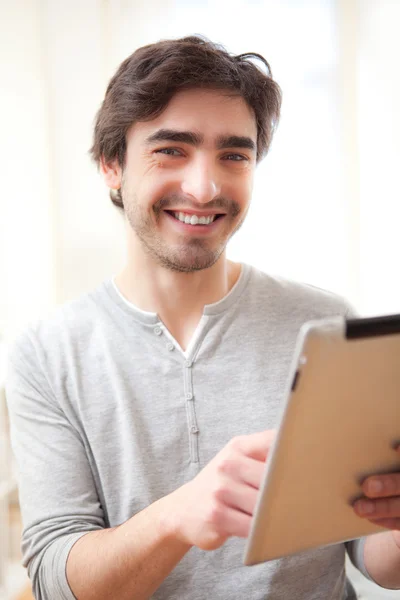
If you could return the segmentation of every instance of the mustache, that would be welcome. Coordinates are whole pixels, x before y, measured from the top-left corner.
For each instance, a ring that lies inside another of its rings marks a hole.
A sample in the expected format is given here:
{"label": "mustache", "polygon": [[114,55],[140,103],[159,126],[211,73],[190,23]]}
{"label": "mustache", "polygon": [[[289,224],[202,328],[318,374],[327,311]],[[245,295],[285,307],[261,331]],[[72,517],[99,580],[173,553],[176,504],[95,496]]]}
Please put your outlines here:
{"label": "mustache", "polygon": [[161,198],[153,206],[153,210],[158,216],[161,211],[174,207],[178,204],[180,208],[184,209],[185,208],[196,210],[201,210],[205,212],[209,211],[219,210],[235,218],[241,211],[240,206],[236,201],[228,199],[222,196],[217,197],[207,204],[195,205],[192,201],[181,195],[174,194],[170,196]]}

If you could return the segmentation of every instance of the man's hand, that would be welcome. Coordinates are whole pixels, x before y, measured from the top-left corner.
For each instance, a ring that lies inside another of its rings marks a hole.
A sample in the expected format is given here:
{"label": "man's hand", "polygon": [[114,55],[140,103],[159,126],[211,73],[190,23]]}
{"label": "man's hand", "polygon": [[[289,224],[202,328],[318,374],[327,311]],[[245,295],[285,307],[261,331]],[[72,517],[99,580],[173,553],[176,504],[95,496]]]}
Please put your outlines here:
{"label": "man's hand", "polygon": [[[374,523],[391,530],[394,540],[400,549],[400,472],[381,475],[377,475],[366,478],[362,484],[362,490],[366,497],[360,499],[355,502],[354,507],[355,511],[359,516],[367,519]],[[400,445],[396,450],[400,454]]]}
{"label": "man's hand", "polygon": [[173,521],[173,528],[177,537],[186,544],[193,545],[205,550],[212,550],[221,546],[229,536],[248,537],[251,521],[264,468],[264,464],[275,435],[275,429],[262,432],[233,438],[195,478],[171,494],[170,498],[174,506],[170,515]]}

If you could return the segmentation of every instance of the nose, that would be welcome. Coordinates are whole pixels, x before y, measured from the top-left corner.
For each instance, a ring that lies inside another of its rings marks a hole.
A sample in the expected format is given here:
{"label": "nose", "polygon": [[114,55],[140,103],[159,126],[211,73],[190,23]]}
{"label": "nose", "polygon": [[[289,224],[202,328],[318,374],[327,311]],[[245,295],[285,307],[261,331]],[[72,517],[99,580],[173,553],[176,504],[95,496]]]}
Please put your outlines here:
{"label": "nose", "polygon": [[205,159],[194,161],[186,167],[181,184],[182,192],[186,195],[192,197],[195,202],[205,204],[211,201],[221,193],[221,183],[219,180],[216,168]]}

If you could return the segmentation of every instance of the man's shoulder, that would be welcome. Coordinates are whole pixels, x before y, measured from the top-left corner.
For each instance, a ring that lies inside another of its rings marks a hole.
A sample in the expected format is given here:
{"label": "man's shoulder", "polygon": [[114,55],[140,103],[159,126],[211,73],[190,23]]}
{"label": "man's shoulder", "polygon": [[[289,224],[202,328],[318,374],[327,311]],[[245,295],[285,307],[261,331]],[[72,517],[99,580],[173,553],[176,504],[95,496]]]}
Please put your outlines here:
{"label": "man's shoulder", "polygon": [[11,360],[44,352],[48,357],[57,350],[71,346],[84,344],[92,334],[93,330],[105,316],[106,310],[106,281],[92,291],[87,292],[72,300],[57,306],[45,317],[31,323],[18,334],[11,346],[9,356]]}
{"label": "man's shoulder", "polygon": [[303,314],[308,318],[316,318],[325,316],[354,314],[354,310],[348,300],[339,294],[316,286],[311,284],[298,281],[281,276],[268,274],[252,266],[251,291],[255,300],[263,310],[268,307],[278,313]]}

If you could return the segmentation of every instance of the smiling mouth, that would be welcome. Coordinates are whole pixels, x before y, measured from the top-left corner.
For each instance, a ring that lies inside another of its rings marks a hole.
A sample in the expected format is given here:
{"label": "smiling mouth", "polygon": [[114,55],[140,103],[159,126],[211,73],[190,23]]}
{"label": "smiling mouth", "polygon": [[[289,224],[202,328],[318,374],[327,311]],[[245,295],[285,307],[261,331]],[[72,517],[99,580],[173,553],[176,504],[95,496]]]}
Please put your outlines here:
{"label": "smiling mouth", "polygon": [[166,210],[166,212],[177,220],[185,224],[197,226],[201,225],[205,226],[209,225],[218,219],[226,215],[222,214],[198,215]]}

